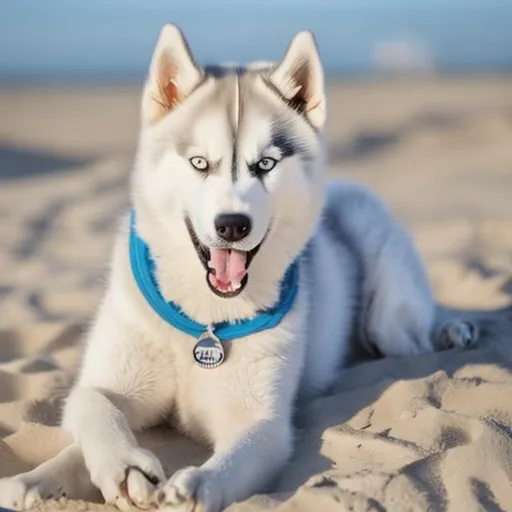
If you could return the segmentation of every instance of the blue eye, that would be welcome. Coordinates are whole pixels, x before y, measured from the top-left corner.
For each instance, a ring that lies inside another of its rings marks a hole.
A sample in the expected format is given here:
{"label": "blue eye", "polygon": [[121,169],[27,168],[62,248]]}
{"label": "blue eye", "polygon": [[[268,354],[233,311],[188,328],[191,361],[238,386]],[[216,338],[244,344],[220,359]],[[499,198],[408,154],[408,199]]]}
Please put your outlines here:
{"label": "blue eye", "polygon": [[202,171],[207,171],[209,167],[209,163],[208,162],[205,158],[198,156],[197,156],[190,158],[190,162],[193,167],[197,170]]}
{"label": "blue eye", "polygon": [[277,160],[273,158],[268,157],[264,157],[257,162],[256,166],[258,170],[265,173],[270,171],[274,168],[277,163]]}

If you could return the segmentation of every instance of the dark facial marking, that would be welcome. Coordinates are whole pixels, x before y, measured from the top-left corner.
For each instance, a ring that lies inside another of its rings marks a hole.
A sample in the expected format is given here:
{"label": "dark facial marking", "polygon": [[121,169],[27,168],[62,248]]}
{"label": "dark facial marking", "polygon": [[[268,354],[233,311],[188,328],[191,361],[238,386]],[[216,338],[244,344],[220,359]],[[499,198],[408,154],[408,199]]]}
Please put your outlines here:
{"label": "dark facial marking", "polygon": [[249,173],[250,175],[259,179],[265,191],[267,190],[266,188],[264,179],[267,173],[265,172],[261,172],[257,165],[258,162],[255,162],[247,164]]}
{"label": "dark facial marking", "polygon": [[[297,140],[287,128],[276,121],[273,125],[271,133],[271,137],[269,147],[274,147],[278,148],[281,154],[281,160],[298,154],[302,158],[307,158],[308,154],[307,148]],[[248,168],[251,175],[258,178],[263,182],[264,177],[267,173],[258,166],[258,161],[248,164]]]}
{"label": "dark facial marking", "polygon": [[287,130],[280,127],[274,125],[271,136],[271,145],[276,147],[281,151],[282,158],[286,158],[294,155],[301,152],[301,148],[299,143],[295,140]]}
{"label": "dark facial marking", "polygon": [[210,64],[203,67],[205,76],[219,79],[234,75],[240,75],[246,73],[247,69],[242,65],[220,65]]}
{"label": "dark facial marking", "polygon": [[231,173],[233,184],[237,181],[238,177],[237,156],[237,150],[236,135],[234,135],[233,144],[233,150],[231,166]]}
{"label": "dark facial marking", "polygon": [[283,158],[292,157],[290,156],[298,155],[303,162],[307,162],[313,159],[313,155],[310,148],[294,135],[289,126],[277,120],[275,120],[272,127],[271,138],[271,144],[279,149]]}
{"label": "dark facial marking", "polygon": [[[249,164],[248,163],[249,174],[250,172],[251,176],[256,177],[262,181],[263,184],[263,178],[273,169],[266,170],[262,170],[260,165],[259,164],[260,160],[257,161]],[[270,159],[273,160],[275,159]]]}

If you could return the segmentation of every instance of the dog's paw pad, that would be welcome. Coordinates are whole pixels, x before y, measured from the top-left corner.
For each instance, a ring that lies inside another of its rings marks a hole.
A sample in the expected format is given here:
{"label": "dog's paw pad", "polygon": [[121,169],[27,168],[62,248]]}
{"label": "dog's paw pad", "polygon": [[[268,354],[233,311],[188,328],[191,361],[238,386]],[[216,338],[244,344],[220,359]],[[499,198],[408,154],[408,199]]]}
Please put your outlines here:
{"label": "dog's paw pad", "polygon": [[188,501],[193,500],[201,480],[201,470],[195,467],[191,467],[179,471],[172,477],[159,493],[158,498],[159,505],[168,506],[178,506],[183,504]]}
{"label": "dog's paw pad", "polygon": [[159,484],[164,481],[165,476],[159,460],[150,452],[139,447],[135,447],[130,450],[113,451],[109,457],[105,457],[105,453],[99,453],[94,459],[94,470],[90,470],[91,480],[94,485],[99,488],[106,503],[117,505],[118,509],[126,510],[134,506],[141,508],[149,508],[154,505],[156,489]]}
{"label": "dog's paw pad", "polygon": [[158,499],[158,504],[161,505],[175,505],[173,506],[179,505],[185,502],[188,498],[181,493],[180,489],[173,485],[168,485],[165,489],[159,492]]}
{"label": "dog's paw pad", "polygon": [[155,482],[153,478],[146,476],[138,467],[133,467],[127,470],[127,475],[124,488],[126,495],[135,506],[141,509],[148,509],[152,507],[154,503],[154,497],[158,481]]}
{"label": "dog's paw pad", "polygon": [[7,507],[16,510],[25,510],[34,506],[35,504],[48,496],[42,496],[39,486],[37,483],[30,484],[21,478],[16,477],[1,479],[0,482],[0,507]]}
{"label": "dog's paw pad", "polygon": [[479,335],[477,326],[473,322],[459,320],[455,320],[444,325],[441,330],[440,335],[440,341],[445,348],[451,348],[455,347],[464,348],[468,348],[476,344]]}

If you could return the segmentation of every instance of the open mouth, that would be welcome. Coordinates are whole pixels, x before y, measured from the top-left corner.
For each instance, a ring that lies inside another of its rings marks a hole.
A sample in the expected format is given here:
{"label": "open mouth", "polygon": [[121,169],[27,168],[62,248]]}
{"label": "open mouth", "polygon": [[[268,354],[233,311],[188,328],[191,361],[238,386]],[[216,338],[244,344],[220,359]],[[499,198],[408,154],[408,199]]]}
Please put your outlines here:
{"label": "open mouth", "polygon": [[206,271],[206,280],[212,292],[221,297],[226,298],[231,298],[237,296],[245,287],[248,281],[248,270],[251,263],[261,246],[262,242],[250,251],[242,251],[228,248],[208,247],[202,244],[199,240],[194,230],[190,220],[187,216],[186,221],[187,228],[196,252]]}

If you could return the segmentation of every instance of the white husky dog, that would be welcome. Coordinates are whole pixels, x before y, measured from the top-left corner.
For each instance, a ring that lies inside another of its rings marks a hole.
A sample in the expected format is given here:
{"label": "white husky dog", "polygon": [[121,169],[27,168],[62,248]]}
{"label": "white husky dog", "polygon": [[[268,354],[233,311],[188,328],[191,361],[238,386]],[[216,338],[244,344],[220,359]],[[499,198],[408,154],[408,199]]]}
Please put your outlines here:
{"label": "white husky dog", "polygon": [[[313,35],[304,31],[295,36],[280,64],[202,68],[196,64],[179,29],[171,24],[163,28],[151,64],[142,102],[142,127],[132,183],[132,214],[125,218],[115,246],[108,288],[87,340],[81,369],[65,406],[62,424],[75,441],[52,460],[27,473],[0,481],[0,505],[25,510],[38,500],[61,495],[80,496],[95,485],[107,501],[116,505],[216,512],[265,488],[279,473],[293,452],[292,411],[297,400],[323,392],[333,383],[355,347],[366,347],[383,356],[404,356],[473,343],[477,333],[471,324],[456,320],[441,327],[423,267],[409,237],[372,194],[357,185],[341,182],[326,185],[323,135],[326,113],[323,72]],[[214,454],[202,466],[183,468],[167,481],[157,456],[139,447],[133,431],[148,428],[171,414],[187,433],[212,445]]]}

